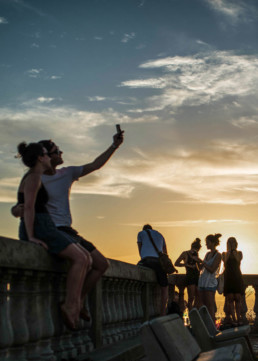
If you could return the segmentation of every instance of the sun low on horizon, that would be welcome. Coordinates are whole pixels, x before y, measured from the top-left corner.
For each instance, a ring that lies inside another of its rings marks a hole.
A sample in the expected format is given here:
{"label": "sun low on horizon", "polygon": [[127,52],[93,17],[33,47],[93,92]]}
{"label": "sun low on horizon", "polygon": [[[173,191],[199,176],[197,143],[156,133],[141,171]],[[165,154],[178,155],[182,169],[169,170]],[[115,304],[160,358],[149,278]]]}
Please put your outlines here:
{"label": "sun low on horizon", "polygon": [[11,216],[10,209],[16,202],[17,186],[26,169],[16,156],[18,143],[53,139],[63,152],[64,166],[89,164],[111,145],[116,124],[121,124],[125,137],[124,142],[107,163],[100,169],[74,183],[71,194],[71,207],[74,227],[108,257],[135,264],[139,261],[137,235],[144,224],[149,223],[165,237],[170,255],[174,262],[184,250],[188,250],[196,237],[202,240],[201,257],[206,254],[205,237],[209,234],[222,233],[219,251],[226,251],[227,237],[236,236],[239,250],[243,251],[242,273],[258,274],[256,263],[258,226],[258,70],[258,4],[253,0],[124,0],[94,0],[90,1],[76,0],[0,0],[0,28],[1,44],[0,67],[1,84],[0,109],[0,188],[1,236],[17,238],[19,220]]}

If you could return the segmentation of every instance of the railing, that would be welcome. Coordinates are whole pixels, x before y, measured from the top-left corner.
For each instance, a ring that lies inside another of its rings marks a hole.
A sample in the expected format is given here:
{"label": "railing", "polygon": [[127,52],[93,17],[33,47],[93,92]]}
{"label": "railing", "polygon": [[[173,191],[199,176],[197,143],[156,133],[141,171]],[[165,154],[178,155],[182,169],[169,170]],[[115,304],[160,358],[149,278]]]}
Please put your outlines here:
{"label": "railing", "polygon": [[[123,340],[129,339],[138,334],[140,326],[142,322],[159,314],[159,307],[160,295],[154,272],[134,265],[110,259],[110,267],[91,293],[87,301],[92,317],[91,324],[81,320],[78,331],[71,332],[65,328],[62,322],[59,308],[59,304],[65,297],[65,282],[68,263],[50,255],[42,248],[31,243],[0,237],[0,361],[8,361],[46,360],[50,361],[69,360],[81,355],[87,355],[106,346],[112,345]],[[170,298],[172,298],[176,285],[179,291],[179,300],[182,310],[184,306],[184,275],[174,275],[169,277]],[[254,312],[258,313],[258,275],[244,275],[245,285],[253,285],[255,292],[255,299]],[[254,330],[258,332],[258,318],[254,318]],[[243,300],[244,307],[243,312],[245,316],[246,309],[245,300]]]}
{"label": "railing", "polygon": [[65,297],[65,281],[68,264],[56,257],[52,257],[42,248],[31,243],[0,237],[0,360],[24,361],[29,360],[69,360],[83,354],[87,355],[91,352],[104,346],[110,345],[122,340],[126,340],[138,334],[141,323],[146,320],[159,314],[159,289],[153,272],[133,265],[110,259],[111,266],[92,292],[87,302],[93,319],[90,324],[82,320],[78,330],[72,333],[65,328],[62,322],[59,308],[59,304]]}

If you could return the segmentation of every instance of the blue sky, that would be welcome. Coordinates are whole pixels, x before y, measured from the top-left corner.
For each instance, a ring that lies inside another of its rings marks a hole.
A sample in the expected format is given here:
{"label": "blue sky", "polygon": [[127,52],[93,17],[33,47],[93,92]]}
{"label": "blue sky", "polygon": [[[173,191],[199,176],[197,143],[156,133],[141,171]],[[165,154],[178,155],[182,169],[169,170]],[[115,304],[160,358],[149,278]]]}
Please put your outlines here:
{"label": "blue sky", "polygon": [[[16,237],[17,220],[10,217],[9,208],[15,201],[17,185],[25,169],[14,157],[17,145],[21,140],[30,141],[52,138],[64,152],[65,165],[76,164],[80,165],[91,161],[111,144],[116,122],[125,130],[125,143],[102,170],[81,180],[73,189],[72,202],[75,226],[85,235],[89,234],[110,257],[131,261],[137,260],[136,236],[142,224],[150,222],[167,236],[169,248],[176,254],[189,244],[195,236],[221,231],[226,237],[233,234],[249,245],[254,245],[257,232],[258,174],[257,158],[258,154],[257,140],[258,118],[257,114],[258,62],[258,5],[256,0],[225,0],[107,0],[77,1],[59,0],[0,0],[0,37],[1,41],[0,64],[1,93],[0,100],[0,211],[2,215],[2,234]],[[124,242],[116,253],[113,248],[121,239],[130,244],[125,251]],[[111,239],[108,244],[104,240],[107,228]]]}

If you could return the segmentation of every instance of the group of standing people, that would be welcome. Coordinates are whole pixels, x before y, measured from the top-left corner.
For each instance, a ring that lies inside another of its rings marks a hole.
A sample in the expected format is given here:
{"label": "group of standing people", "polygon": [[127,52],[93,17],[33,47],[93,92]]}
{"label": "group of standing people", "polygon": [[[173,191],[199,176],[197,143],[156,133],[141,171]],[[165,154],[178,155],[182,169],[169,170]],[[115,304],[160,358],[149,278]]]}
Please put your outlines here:
{"label": "group of standing people", "polygon": [[215,295],[218,285],[218,278],[221,266],[221,260],[223,263],[222,272],[224,275],[224,288],[223,293],[226,299],[225,308],[227,322],[234,326],[243,324],[241,312],[241,297],[244,293],[244,286],[242,274],[240,268],[241,261],[243,257],[242,252],[237,250],[238,244],[235,237],[228,238],[227,243],[227,251],[222,254],[216,249],[220,242],[221,234],[209,234],[205,240],[208,251],[203,260],[200,259],[198,253],[201,247],[201,241],[197,238],[192,244],[190,250],[182,253],[175,263],[176,266],[184,266],[186,269],[186,283],[188,294],[188,309],[191,310],[193,306],[198,308],[203,305],[207,307],[212,318],[215,322],[215,314],[216,310]]}
{"label": "group of standing people", "polygon": [[[240,268],[241,261],[243,257],[242,252],[237,250],[238,244],[235,237],[228,238],[227,243],[227,251],[221,254],[216,248],[220,243],[221,234],[209,234],[205,240],[206,246],[208,250],[203,260],[199,256],[199,252],[201,248],[201,241],[198,237],[192,242],[190,250],[184,251],[175,262],[175,267],[185,267],[186,271],[185,284],[187,288],[188,296],[188,302],[187,306],[189,311],[194,307],[198,308],[205,304],[214,322],[216,309],[215,296],[218,286],[218,278],[221,267],[221,260],[223,263],[224,282],[225,310],[227,322],[234,326],[243,324],[241,312],[241,297],[244,293],[244,286],[242,274]],[[161,288],[161,307],[160,314],[165,315],[167,311],[168,291],[168,281],[166,273],[162,269],[158,259],[158,255],[150,241],[148,232],[151,232],[152,238],[160,252],[167,252],[165,240],[163,236],[149,225],[145,225],[142,230],[138,234],[138,244],[141,260],[138,265],[154,269],[157,276],[157,281]]]}

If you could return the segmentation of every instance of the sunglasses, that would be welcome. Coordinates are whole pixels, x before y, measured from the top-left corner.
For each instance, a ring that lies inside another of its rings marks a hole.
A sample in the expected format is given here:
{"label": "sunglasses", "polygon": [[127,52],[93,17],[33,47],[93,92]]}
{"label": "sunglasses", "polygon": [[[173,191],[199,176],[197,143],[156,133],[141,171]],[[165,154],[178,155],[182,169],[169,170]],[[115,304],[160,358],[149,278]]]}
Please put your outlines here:
{"label": "sunglasses", "polygon": [[48,152],[49,157],[50,156],[54,154],[59,155],[63,152],[58,148],[57,147],[54,151],[50,152]]}

